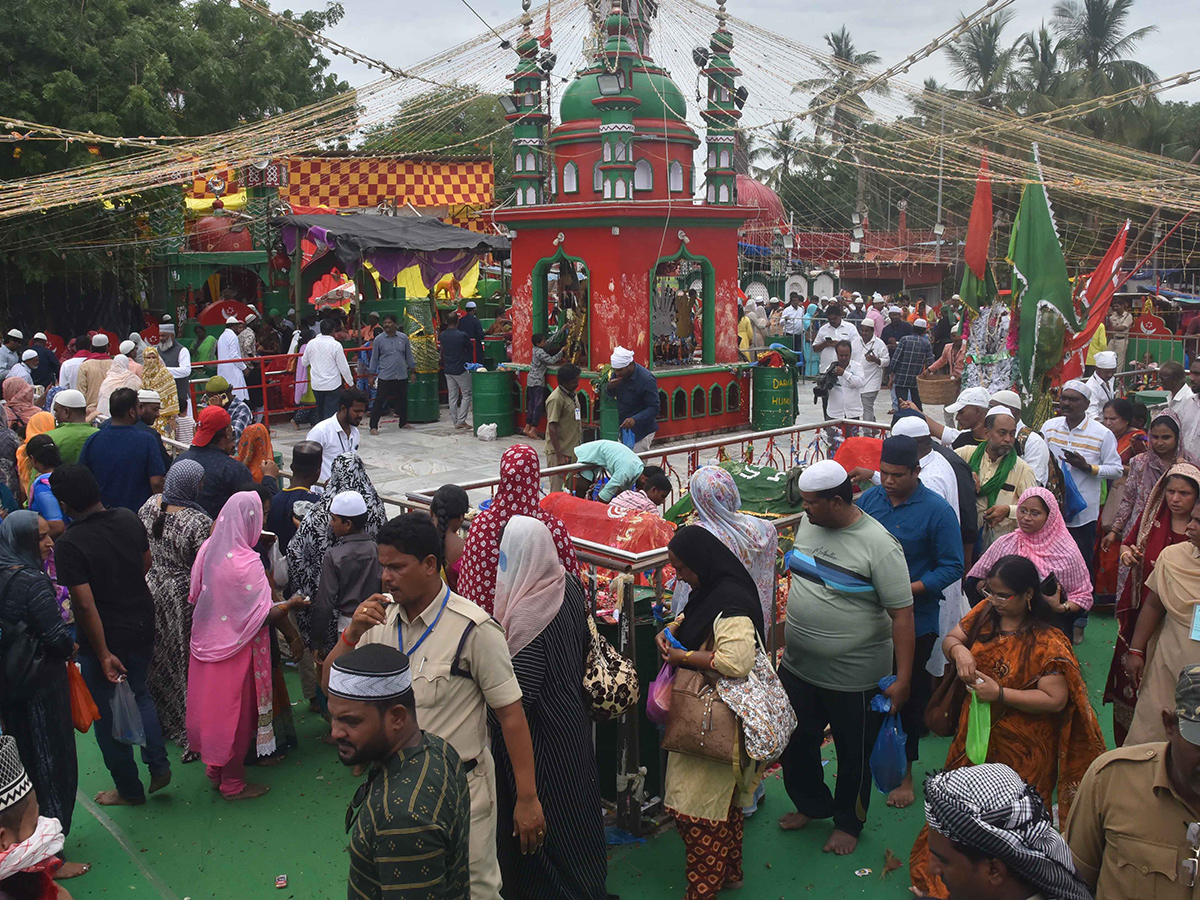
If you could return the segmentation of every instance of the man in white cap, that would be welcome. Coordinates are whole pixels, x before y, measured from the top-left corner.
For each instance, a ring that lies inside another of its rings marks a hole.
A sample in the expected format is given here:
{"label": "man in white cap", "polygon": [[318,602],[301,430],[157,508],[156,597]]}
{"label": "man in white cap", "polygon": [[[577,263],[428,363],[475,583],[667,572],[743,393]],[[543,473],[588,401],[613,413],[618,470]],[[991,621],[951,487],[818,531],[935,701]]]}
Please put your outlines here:
{"label": "man in white cap", "polygon": [[904,317],[903,311],[899,306],[893,305],[887,308],[888,320],[879,336],[888,346],[890,351],[896,347],[900,338],[913,333],[913,326]]}
{"label": "man in white cap", "polygon": [[125,340],[118,345],[119,354],[125,356],[128,361],[128,370],[133,374],[141,377],[143,369],[141,365],[134,361],[134,355],[138,346],[131,340]]}
{"label": "man in white cap", "polygon": [[1033,470],[1038,485],[1044,487],[1048,485],[1051,461],[1050,451],[1042,435],[1025,424],[1022,419],[1023,402],[1019,394],[1012,390],[995,391],[991,396],[991,405],[1007,407],[1017,419],[1017,453]]}
{"label": "man in white cap", "polygon": [[[1052,453],[1064,469],[1069,468],[1075,484],[1086,505],[1084,509],[1067,519],[1065,523],[1086,564],[1092,568],[1100,506],[1101,481],[1120,478],[1124,471],[1113,432],[1087,414],[1090,397],[1086,384],[1078,380],[1072,380],[1063,385],[1058,403],[1062,414],[1043,423],[1042,433]],[[1077,644],[1082,641],[1088,613],[1082,612],[1076,619],[1074,639]]]}
{"label": "man in white cap", "polygon": [[796,352],[803,352],[803,343],[805,312],[803,296],[797,292],[792,292],[789,296],[788,305],[783,308],[780,317],[783,334],[786,339],[785,344],[790,343],[791,348]]}
{"label": "man in white cap", "polygon": [[144,351],[147,345],[140,333],[136,331],[132,331],[128,337],[128,341],[133,342],[134,348],[131,353],[127,354],[131,360],[144,365]]}
{"label": "man in white cap", "polygon": [[656,379],[649,370],[635,362],[633,352],[619,345],[613,349],[610,359],[612,370],[606,389],[607,396],[616,400],[621,430],[632,430],[634,441],[633,448],[634,452],[644,452],[650,449],[658,428],[657,424],[660,402]]}
{"label": "man in white cap", "polygon": [[862,363],[853,358],[853,344],[848,340],[838,340],[835,346],[835,358],[829,370],[837,376],[828,392],[826,406],[824,411],[826,418],[841,419],[860,419],[863,414],[862,393],[864,378]]}
{"label": "man in white cap", "polygon": [[245,380],[246,363],[238,360],[242,359],[239,336],[246,327],[236,317],[231,315],[225,319],[225,328],[217,340],[217,373],[228,381],[238,398],[244,401],[249,397]]}
{"label": "man in white cap", "polygon": [[7,377],[11,368],[20,362],[21,346],[23,342],[23,333],[14,327],[8,331],[0,348],[0,380]]}
{"label": "man in white cap", "polygon": [[153,434],[157,441],[164,464],[164,469],[169,469],[173,460],[166,449],[162,435],[154,426],[161,410],[161,397],[157,391],[145,389],[141,389],[137,391],[138,407],[138,420],[134,423],[137,429]]}
{"label": "man in white cap", "polygon": [[34,372],[40,365],[39,356],[33,348],[23,351],[20,361],[11,367],[7,376],[19,378],[30,384],[34,384]]}
{"label": "man in white cap", "polygon": [[38,332],[33,336],[30,347],[38,353],[40,364],[33,373],[34,384],[43,386],[48,388],[56,384],[60,367],[58,359],[54,352],[47,345],[47,335],[42,332]]}
{"label": "man in white cap", "polygon": [[1117,357],[1115,352],[1107,350],[1095,354],[1095,370],[1091,376],[1085,383],[1091,398],[1089,406],[1088,415],[1099,421],[1102,416],[1103,407],[1107,402],[1115,397],[1114,377],[1117,371]]}
{"label": "man in white cap", "polygon": [[380,591],[382,571],[379,560],[378,547],[373,536],[367,532],[368,510],[364,497],[358,491],[343,491],[333,497],[330,506],[330,529],[336,541],[326,550],[322,563],[317,591],[313,598],[310,632],[310,646],[317,659],[322,659],[331,648],[338,635],[347,628],[358,605]]}
{"label": "man in white cap", "polygon": [[[854,324],[843,320],[844,311],[839,304],[833,303],[826,310],[826,322],[818,328],[812,344],[812,349],[821,355],[818,366],[820,374],[827,372],[837,359],[836,344],[841,341],[848,341],[853,349],[860,341]],[[860,353],[853,353],[854,358],[859,358]]]}
{"label": "man in white cap", "polygon": [[887,321],[886,317],[884,313],[886,300],[880,293],[876,292],[872,295],[870,308],[868,308],[865,314],[865,318],[875,322],[875,326],[874,335],[882,340],[882,333]]}
{"label": "man in white cap", "polygon": [[[915,639],[912,592],[905,555],[896,539],[877,521],[854,505],[850,478],[837,461],[823,460],[803,470],[798,481],[805,517],[796,529],[794,549],[787,557],[789,567],[800,577],[792,577],[788,602],[784,654],[779,674],[799,722],[782,757],[785,788],[797,811],[779,819],[782,830],[796,830],[816,819],[833,818],[833,830],[823,849],[841,856],[851,853],[857,845],[873,790],[868,759],[884,717],[869,707],[882,678],[895,672],[896,680],[882,692],[894,711],[901,708],[909,697]],[[832,731],[837,761],[836,791],[831,792],[825,781],[820,750],[827,727]]]}
{"label": "man in white cap", "polygon": [[1020,458],[1015,449],[1017,418],[1008,408],[996,406],[986,410],[984,421],[986,441],[976,446],[962,446],[954,452],[969,464],[977,482],[976,502],[979,530],[988,529],[989,545],[995,538],[1016,530],[1016,510],[1018,497],[1029,488],[1037,485],[1032,469]]}
{"label": "man in white cap", "polygon": [[61,459],[64,464],[77,463],[85,441],[97,431],[92,424],[86,421],[87,409],[87,401],[83,393],[76,389],[65,388],[54,396],[53,412],[56,422],[56,427],[47,433],[59,448]]}
{"label": "man in white cap", "polygon": [[[924,416],[930,428],[932,436],[944,445],[956,450],[965,446],[973,447],[986,440],[986,431],[984,423],[986,412],[991,406],[990,394],[985,387],[973,387],[961,390],[955,401],[946,407],[946,411],[954,416],[957,427],[953,428],[946,426],[927,415]],[[901,402],[899,408],[921,412],[915,404],[908,402]]]}
{"label": "man in white cap", "polygon": [[112,360],[109,354],[109,337],[102,333],[96,333],[92,339],[92,355],[80,365],[76,379],[76,387],[83,393],[87,400],[89,414],[94,414],[97,407],[100,386],[112,366]]}
{"label": "man in white cap", "polygon": [[159,339],[157,350],[161,360],[171,376],[175,381],[180,411],[179,418],[185,417],[192,418],[190,380],[192,373],[192,362],[189,349],[176,340],[176,329],[174,323],[162,322],[159,326]]}
{"label": "man in white cap", "polygon": [[891,378],[894,396],[897,402],[908,400],[915,404],[919,410],[922,406],[917,382],[917,378],[934,360],[934,355],[926,333],[926,320],[917,318],[912,324],[913,333],[899,338],[895,349],[891,354]]}
{"label": "man in white cap", "polygon": [[458,317],[458,327],[461,332],[471,339],[475,354],[473,362],[483,363],[485,358],[484,353],[484,333],[481,324],[476,315],[477,304],[473,301],[467,301],[464,305],[464,310]]}
{"label": "man in white cap", "polygon": [[877,421],[874,406],[877,395],[882,386],[886,370],[890,361],[889,351],[885,343],[876,335],[875,320],[867,316],[859,324],[858,329],[860,337],[859,350],[861,354],[860,361],[863,371],[863,385],[861,390],[862,410],[863,421]]}

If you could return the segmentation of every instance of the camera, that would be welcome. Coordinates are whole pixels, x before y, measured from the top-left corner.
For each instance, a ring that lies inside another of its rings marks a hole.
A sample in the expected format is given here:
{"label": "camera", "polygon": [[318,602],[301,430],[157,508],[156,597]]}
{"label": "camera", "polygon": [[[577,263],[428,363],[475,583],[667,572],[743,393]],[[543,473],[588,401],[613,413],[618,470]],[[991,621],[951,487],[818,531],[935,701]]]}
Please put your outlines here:
{"label": "camera", "polygon": [[823,399],[827,399],[831,390],[835,387],[839,376],[837,370],[839,363],[835,361],[830,366],[816,381],[813,388],[814,402]]}

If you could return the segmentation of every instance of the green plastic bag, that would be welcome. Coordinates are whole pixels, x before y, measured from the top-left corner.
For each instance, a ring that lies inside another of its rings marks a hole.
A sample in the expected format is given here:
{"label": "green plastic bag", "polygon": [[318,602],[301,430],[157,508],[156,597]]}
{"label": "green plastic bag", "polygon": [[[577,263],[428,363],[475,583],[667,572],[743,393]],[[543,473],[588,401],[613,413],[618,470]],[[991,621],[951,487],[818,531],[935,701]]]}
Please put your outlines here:
{"label": "green plastic bag", "polygon": [[968,724],[966,743],[966,754],[972,764],[981,764],[986,761],[991,729],[991,706],[988,702],[980,701],[975,692],[971,690],[970,694]]}

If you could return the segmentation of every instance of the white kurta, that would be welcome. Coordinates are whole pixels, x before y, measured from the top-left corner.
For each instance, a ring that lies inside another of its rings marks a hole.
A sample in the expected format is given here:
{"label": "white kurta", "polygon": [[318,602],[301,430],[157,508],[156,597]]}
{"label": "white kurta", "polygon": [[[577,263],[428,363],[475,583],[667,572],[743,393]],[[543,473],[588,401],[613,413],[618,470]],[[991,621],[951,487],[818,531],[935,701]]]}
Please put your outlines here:
{"label": "white kurta", "polygon": [[1115,397],[1112,381],[1106,381],[1097,374],[1093,374],[1086,383],[1090,397],[1088,416],[1100,421],[1104,405]]}
{"label": "white kurta", "polygon": [[862,392],[864,378],[861,364],[852,359],[829,393],[827,409],[830,418],[860,419],[863,413]]}
{"label": "white kurta", "polygon": [[249,395],[246,389],[243,371],[246,367],[246,362],[222,362],[222,360],[236,360],[242,357],[238,336],[231,329],[226,328],[219,337],[217,345],[217,374],[225,378],[233,389],[235,396],[244,401],[248,399]]}
{"label": "white kurta", "polygon": [[[878,337],[873,337],[869,343],[857,342],[852,353],[852,358],[861,364],[864,376],[864,384],[862,388],[862,393],[878,392],[881,388],[884,371],[890,362],[890,356],[886,344]],[[879,362],[872,362],[866,359],[867,352],[872,352]]]}

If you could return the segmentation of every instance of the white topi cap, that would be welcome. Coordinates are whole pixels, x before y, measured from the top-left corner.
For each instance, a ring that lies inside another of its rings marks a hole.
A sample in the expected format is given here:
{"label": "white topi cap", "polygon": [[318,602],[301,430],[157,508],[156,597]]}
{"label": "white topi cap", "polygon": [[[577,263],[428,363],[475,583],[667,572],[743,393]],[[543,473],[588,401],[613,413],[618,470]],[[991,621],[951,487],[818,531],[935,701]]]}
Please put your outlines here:
{"label": "white topi cap", "polygon": [[927,321],[922,318],[917,318],[913,323],[913,327],[916,329],[923,329],[927,328]]}
{"label": "white topi cap", "polygon": [[1117,369],[1117,357],[1115,351],[1102,351],[1095,354],[1094,361],[1096,368],[1105,369]]}
{"label": "white topi cap", "polygon": [[807,492],[818,492],[836,488],[843,484],[849,477],[846,469],[834,460],[826,459],[818,462],[808,467],[800,474],[797,484],[799,490]]}
{"label": "white topi cap", "polygon": [[344,491],[338,493],[331,501],[330,510],[332,514],[344,517],[353,517],[367,513],[367,505],[361,493],[357,491]]}
{"label": "white topi cap", "polygon": [[1019,395],[1016,391],[1006,389],[994,392],[991,396],[991,403],[1007,407],[1013,411],[1017,411],[1023,409],[1023,403]]}
{"label": "white topi cap", "polygon": [[23,362],[38,358],[38,354],[36,350],[31,349],[27,349],[22,353],[21,359]]}
{"label": "white topi cap", "polygon": [[40,340],[47,341],[48,339],[45,333],[41,332],[34,333],[32,340]]}
{"label": "white topi cap", "polygon": [[242,324],[239,319],[235,316],[230,315],[225,321],[225,325]]}
{"label": "white topi cap", "polygon": [[87,405],[87,401],[85,396],[81,391],[74,389],[67,389],[59,392],[54,398],[54,403],[70,409],[86,409]]}
{"label": "white topi cap", "polygon": [[92,337],[92,346],[96,348],[107,348],[109,345],[109,339],[107,335],[102,333],[98,333]]}
{"label": "white topi cap", "polygon": [[23,334],[19,329],[14,328],[7,331],[7,337],[14,338],[19,340],[23,340]]}
{"label": "white topi cap", "polygon": [[119,346],[119,353],[129,356],[136,348],[136,344],[131,340],[125,340]]}
{"label": "white topi cap", "polygon": [[927,437],[931,435],[928,423],[922,416],[907,415],[897,420],[890,433],[894,436],[906,436],[915,438]]}
{"label": "white topi cap", "polygon": [[139,403],[148,403],[161,404],[161,397],[157,391],[145,389],[138,390],[138,399]]}

